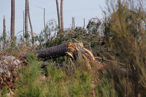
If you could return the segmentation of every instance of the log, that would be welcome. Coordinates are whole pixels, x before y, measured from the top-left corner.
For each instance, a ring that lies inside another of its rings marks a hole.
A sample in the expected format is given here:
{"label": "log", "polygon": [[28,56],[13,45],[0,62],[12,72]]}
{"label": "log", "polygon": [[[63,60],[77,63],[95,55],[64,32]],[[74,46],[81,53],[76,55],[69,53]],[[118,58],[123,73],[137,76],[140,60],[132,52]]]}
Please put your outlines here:
{"label": "log", "polygon": [[38,58],[45,58],[53,56],[61,56],[66,54],[65,51],[66,53],[69,49],[68,50],[68,45],[71,43],[65,43],[67,44],[62,44],[58,46],[51,47],[39,50],[34,51],[35,54],[37,54]]}
{"label": "log", "polygon": [[[40,58],[51,58],[55,56],[55,57],[59,56],[66,55],[66,54],[73,58],[75,60],[77,60],[83,58],[86,60],[87,60],[87,64],[89,69],[91,69],[90,63],[91,64],[97,65],[98,62],[96,61],[91,51],[90,51],[85,48],[84,48],[82,43],[64,43],[66,44],[62,44],[58,46],[55,46],[39,50],[34,51],[33,53],[37,55],[39,59]],[[100,65],[99,63],[98,65]]]}

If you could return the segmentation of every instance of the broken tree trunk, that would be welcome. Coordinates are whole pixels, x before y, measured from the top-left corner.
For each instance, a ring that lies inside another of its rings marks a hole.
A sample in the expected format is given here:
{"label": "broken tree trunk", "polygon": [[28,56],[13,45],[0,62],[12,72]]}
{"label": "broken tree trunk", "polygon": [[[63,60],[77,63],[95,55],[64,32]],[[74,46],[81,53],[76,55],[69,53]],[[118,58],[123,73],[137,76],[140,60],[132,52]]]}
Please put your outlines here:
{"label": "broken tree trunk", "polygon": [[29,40],[28,27],[28,0],[25,0],[25,32],[26,44],[29,45]]}
{"label": "broken tree trunk", "polygon": [[58,0],[56,0],[57,13],[58,20],[58,24],[59,30],[61,29],[60,20],[60,16],[59,7]]}
{"label": "broken tree trunk", "polygon": [[28,17],[30,26],[31,32],[32,41],[32,45],[34,45],[34,41],[33,30],[31,21],[29,8],[29,1],[27,2],[28,4],[27,3],[28,8],[27,6],[28,10]]}
{"label": "broken tree trunk", "polygon": [[69,43],[65,43],[67,44],[62,44],[58,46],[51,47],[39,50],[34,51],[35,54],[37,54],[38,58],[45,58],[53,56],[61,56],[66,54],[64,53],[68,51],[68,47]]}
{"label": "broken tree trunk", "polygon": [[89,64],[93,64],[95,65],[99,63],[95,60],[95,59],[91,51],[88,50],[83,47],[83,44],[79,43],[65,43],[67,44],[62,44],[58,46],[51,47],[39,50],[34,51],[35,54],[37,54],[38,58],[49,58],[49,57],[51,58],[55,56],[59,56],[66,55],[66,54],[70,56],[71,57],[76,60],[79,59],[84,58],[87,62],[88,68],[91,69],[91,65]]}
{"label": "broken tree trunk", "polygon": [[4,15],[3,22],[3,51],[5,49],[6,39],[6,26],[5,17]]}
{"label": "broken tree trunk", "polygon": [[15,0],[11,0],[11,41],[13,41],[15,33]]}

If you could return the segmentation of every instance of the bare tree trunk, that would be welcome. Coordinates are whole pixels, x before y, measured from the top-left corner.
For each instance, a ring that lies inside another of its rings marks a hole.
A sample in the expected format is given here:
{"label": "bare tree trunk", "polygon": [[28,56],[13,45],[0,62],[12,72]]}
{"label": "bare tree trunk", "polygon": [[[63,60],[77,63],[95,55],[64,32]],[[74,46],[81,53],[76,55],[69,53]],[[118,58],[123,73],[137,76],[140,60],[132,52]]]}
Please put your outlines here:
{"label": "bare tree trunk", "polygon": [[44,30],[45,28],[45,7],[44,9]]}
{"label": "bare tree trunk", "polygon": [[63,30],[64,29],[63,20],[63,0],[61,0],[61,8],[60,9],[61,13],[60,11],[61,17],[61,29]]}
{"label": "bare tree trunk", "polygon": [[14,38],[15,30],[15,0],[11,0],[11,40],[15,39]]}
{"label": "bare tree trunk", "polygon": [[61,29],[60,22],[60,16],[59,9],[58,0],[56,0],[57,13],[58,19],[58,23],[59,29]]}
{"label": "bare tree trunk", "polygon": [[6,27],[5,20],[5,16],[3,19],[3,50],[5,48],[6,40]]}
{"label": "bare tree trunk", "polygon": [[72,29],[75,29],[75,17],[72,17]]}
{"label": "bare tree trunk", "polygon": [[85,17],[84,20],[84,24],[83,28],[85,28]]}
{"label": "bare tree trunk", "polygon": [[74,18],[72,16],[72,29],[74,29]]}
{"label": "bare tree trunk", "polygon": [[72,29],[74,29],[74,18],[72,16]]}
{"label": "bare tree trunk", "polygon": [[34,39],[33,34],[33,30],[31,21],[29,8],[29,0],[28,0],[27,4],[28,8],[27,6],[28,10],[28,15],[30,27],[31,31],[32,41],[32,45],[34,45]]}
{"label": "bare tree trunk", "polygon": [[26,40],[27,46],[29,41],[28,34],[28,0],[25,0],[25,32]]}
{"label": "bare tree trunk", "polygon": [[75,17],[73,18],[74,22],[74,30],[75,28]]}
{"label": "bare tree trunk", "polygon": [[25,30],[25,14],[23,10],[23,42],[24,44],[24,40]]}

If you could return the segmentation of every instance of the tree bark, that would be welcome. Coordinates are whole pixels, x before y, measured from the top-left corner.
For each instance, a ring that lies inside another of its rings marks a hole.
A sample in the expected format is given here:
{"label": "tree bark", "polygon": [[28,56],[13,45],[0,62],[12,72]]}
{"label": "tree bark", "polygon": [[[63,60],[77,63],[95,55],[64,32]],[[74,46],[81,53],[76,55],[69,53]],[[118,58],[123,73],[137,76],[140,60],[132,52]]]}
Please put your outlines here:
{"label": "tree bark", "polygon": [[45,24],[46,26],[45,21],[45,7],[44,10],[44,30],[45,28]]}
{"label": "tree bark", "polygon": [[59,30],[61,29],[60,22],[60,18],[59,7],[58,0],[56,0],[57,13],[58,20],[58,24]]}
{"label": "tree bark", "polygon": [[29,0],[28,0],[27,4],[28,8],[27,6],[28,10],[28,15],[30,27],[31,31],[32,41],[32,45],[34,45],[34,39],[33,34],[33,30],[31,21],[29,8]]}
{"label": "tree bark", "polygon": [[58,46],[51,47],[39,50],[34,51],[35,54],[37,54],[38,58],[45,58],[49,57],[58,56],[64,55],[67,53],[64,53],[68,51],[68,47],[69,43],[65,43],[67,44],[62,44]]}
{"label": "tree bark", "polygon": [[84,24],[83,28],[85,29],[85,17],[84,20]]}
{"label": "tree bark", "polygon": [[5,20],[5,16],[3,19],[3,50],[4,50],[6,42],[6,27]]}
{"label": "tree bark", "polygon": [[11,0],[11,40],[15,39],[14,38],[15,30],[15,0]]}
{"label": "tree bark", "polygon": [[61,11],[60,14],[61,12],[61,29],[63,30],[64,29],[63,18],[63,0],[61,0],[61,9],[60,7]]}
{"label": "tree bark", "polygon": [[29,41],[28,36],[28,0],[25,0],[25,36],[27,36],[26,39],[27,46]]}
{"label": "tree bark", "polygon": [[25,14],[23,10],[23,44],[25,41],[24,42],[25,31]]}
{"label": "tree bark", "polygon": [[75,17],[72,17],[72,29],[75,29]]}

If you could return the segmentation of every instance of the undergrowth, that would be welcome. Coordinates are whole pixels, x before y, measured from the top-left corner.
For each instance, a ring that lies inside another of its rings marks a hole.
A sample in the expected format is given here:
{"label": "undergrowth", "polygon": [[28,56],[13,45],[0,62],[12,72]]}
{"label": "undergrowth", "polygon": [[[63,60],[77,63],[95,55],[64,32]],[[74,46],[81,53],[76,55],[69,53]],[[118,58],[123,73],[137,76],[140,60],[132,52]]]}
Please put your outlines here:
{"label": "undergrowth", "polygon": [[[74,72],[72,72],[72,75],[68,74],[69,71],[65,69],[63,70],[62,68],[58,68],[54,65],[52,64],[44,69],[40,69],[40,63],[36,56],[32,55],[28,55],[27,60],[28,58],[28,66],[25,67],[21,69],[20,76],[20,81],[18,81],[17,88],[15,94],[18,97],[29,97],[27,96],[34,97],[66,97],[87,96],[85,97],[91,96],[91,91],[92,75],[86,71],[82,70],[83,69],[78,69]],[[45,74],[45,78],[43,81],[41,77],[44,76]]]}

